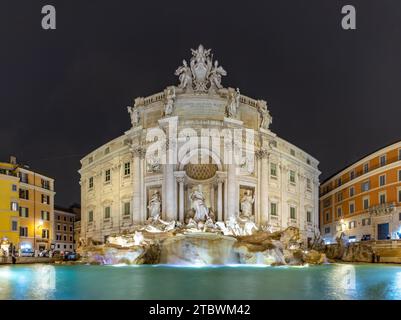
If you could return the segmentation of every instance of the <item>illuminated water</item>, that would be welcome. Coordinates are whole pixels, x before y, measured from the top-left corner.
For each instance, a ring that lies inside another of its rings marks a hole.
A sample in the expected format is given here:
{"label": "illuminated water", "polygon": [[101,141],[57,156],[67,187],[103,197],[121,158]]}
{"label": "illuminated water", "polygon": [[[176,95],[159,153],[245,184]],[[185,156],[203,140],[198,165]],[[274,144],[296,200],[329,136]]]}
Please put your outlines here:
{"label": "illuminated water", "polygon": [[144,266],[68,266],[34,265],[0,266],[0,299],[401,299],[401,266],[389,265],[356,265],[334,264],[309,267],[254,267],[238,266],[204,267]]}

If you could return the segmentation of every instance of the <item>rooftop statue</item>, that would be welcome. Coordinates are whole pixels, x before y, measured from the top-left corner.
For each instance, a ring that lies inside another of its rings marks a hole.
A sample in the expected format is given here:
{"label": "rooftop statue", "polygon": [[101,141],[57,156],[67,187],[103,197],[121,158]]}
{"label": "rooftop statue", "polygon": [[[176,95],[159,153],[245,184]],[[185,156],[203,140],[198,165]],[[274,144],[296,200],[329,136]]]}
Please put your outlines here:
{"label": "rooftop statue", "polygon": [[213,63],[211,49],[206,49],[200,44],[196,50],[191,49],[192,55],[189,67],[185,59],[183,61],[183,65],[177,68],[175,75],[179,76],[180,83],[178,87],[190,92],[193,91],[200,93],[207,93],[211,88],[216,89],[222,89],[221,81],[221,77],[227,75],[227,73],[222,66],[219,66],[217,60]]}

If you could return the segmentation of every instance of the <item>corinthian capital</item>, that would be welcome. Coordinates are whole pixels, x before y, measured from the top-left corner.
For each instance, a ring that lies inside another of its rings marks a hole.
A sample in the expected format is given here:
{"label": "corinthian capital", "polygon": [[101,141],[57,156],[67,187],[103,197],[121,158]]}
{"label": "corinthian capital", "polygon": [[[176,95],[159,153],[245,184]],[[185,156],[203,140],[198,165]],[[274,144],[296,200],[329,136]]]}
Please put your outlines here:
{"label": "corinthian capital", "polygon": [[146,149],[141,146],[132,146],[131,149],[131,151],[134,157],[138,157],[142,159],[144,159],[146,154]]}
{"label": "corinthian capital", "polygon": [[257,159],[261,159],[269,157],[268,156],[268,150],[264,148],[262,148],[260,149],[256,151],[255,150],[255,155]]}

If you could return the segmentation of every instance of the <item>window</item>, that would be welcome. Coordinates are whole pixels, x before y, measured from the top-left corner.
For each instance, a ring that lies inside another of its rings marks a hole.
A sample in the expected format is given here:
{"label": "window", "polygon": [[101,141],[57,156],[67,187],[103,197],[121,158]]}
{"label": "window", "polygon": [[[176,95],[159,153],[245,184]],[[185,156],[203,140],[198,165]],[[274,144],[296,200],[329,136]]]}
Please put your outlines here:
{"label": "window", "polygon": [[398,192],[398,202],[401,202],[401,189],[399,189]]}
{"label": "window", "polygon": [[66,221],[66,216],[65,217],[64,215],[63,220]]}
{"label": "window", "polygon": [[401,170],[399,170],[398,173],[398,181],[400,181],[401,183]]}
{"label": "window", "polygon": [[73,220],[73,217],[70,217],[70,222],[73,222],[74,218]]}
{"label": "window", "polygon": [[20,236],[23,237],[28,237],[28,227],[20,227]]}
{"label": "window", "polygon": [[93,211],[89,211],[88,214],[88,222],[93,222]]}
{"label": "window", "polygon": [[22,217],[26,218],[29,217],[29,208],[21,207],[19,209],[19,216]]}
{"label": "window", "polygon": [[66,241],[67,241],[67,236],[65,235],[63,235],[63,240]]}
{"label": "window", "polygon": [[71,225],[69,228],[70,233],[71,232],[73,231],[73,227]]}
{"label": "window", "polygon": [[27,173],[20,172],[19,175],[20,181],[24,183],[28,183],[28,177]]}
{"label": "window", "polygon": [[355,192],[355,188],[354,187],[350,187],[349,190],[349,196],[352,197],[354,196]]}
{"label": "window", "polygon": [[126,176],[130,175],[130,162],[128,162],[124,164],[124,175]]}
{"label": "window", "polygon": [[355,228],[356,226],[356,221],[350,221],[349,224],[349,229]]}
{"label": "window", "polygon": [[292,219],[296,219],[296,208],[294,207],[290,207],[290,218]]}
{"label": "window", "polygon": [[381,157],[380,155],[380,166],[382,166],[386,165],[386,155],[382,155]]}
{"label": "window", "polygon": [[307,190],[311,190],[312,189],[311,184],[311,180],[312,179],[308,178],[306,180],[306,186]]}
{"label": "window", "polygon": [[352,201],[352,203],[349,203],[349,213],[351,214],[355,212],[355,205]]}
{"label": "window", "polygon": [[290,154],[293,156],[295,156],[295,150],[294,149],[290,149]]}
{"label": "window", "polygon": [[72,245],[68,246],[71,248],[69,249],[72,249]]}
{"label": "window", "polygon": [[67,225],[64,224],[63,227],[64,232],[68,231],[67,230]]}
{"label": "window", "polygon": [[60,215],[57,215],[57,220],[60,220],[61,219]]}
{"label": "window", "polygon": [[41,219],[44,220],[50,220],[50,213],[46,211],[41,211]]}
{"label": "window", "polygon": [[381,204],[385,204],[386,202],[386,194],[384,193],[380,193],[379,196],[379,203]]}
{"label": "window", "polygon": [[353,180],[355,177],[355,172],[353,169],[350,173],[350,180]]}
{"label": "window", "polygon": [[401,221],[401,211],[399,214],[399,221]]}
{"label": "window", "polygon": [[290,183],[295,184],[295,171],[291,170],[290,171],[289,175],[290,173]]}
{"label": "window", "polygon": [[42,238],[47,239],[49,238],[49,230],[45,229],[42,229]]}
{"label": "window", "polygon": [[362,220],[362,226],[370,225],[371,223],[371,219],[369,218],[365,218],[363,219]]}
{"label": "window", "polygon": [[312,222],[312,215],[311,211],[307,211],[307,222]]}
{"label": "window", "polygon": [[57,248],[59,249],[60,248],[60,244],[57,244]]}
{"label": "window", "polygon": [[270,205],[270,214],[273,216],[277,216],[277,203],[271,202]]}
{"label": "window", "polygon": [[398,160],[401,160],[401,149],[399,149],[398,152]]}
{"label": "window", "polygon": [[343,196],[342,192],[339,192],[336,194],[337,202],[341,202],[343,200]]}
{"label": "window", "polygon": [[110,177],[111,179],[110,173],[110,169],[109,169],[105,171],[105,182],[110,182]]}
{"label": "window", "polygon": [[379,176],[379,186],[384,186],[386,183],[386,175],[383,175]]}
{"label": "window", "polygon": [[89,179],[88,188],[91,189],[93,188],[93,177],[90,177]]}
{"label": "window", "polygon": [[19,197],[22,199],[29,200],[29,191],[24,189],[20,189],[19,192]]}
{"label": "window", "polygon": [[327,216],[325,217],[326,219],[325,218],[326,222],[330,220],[330,213],[328,210],[325,215]]}
{"label": "window", "polygon": [[325,227],[325,234],[331,233],[330,232],[330,227]]}
{"label": "window", "polygon": [[69,241],[72,242],[73,240],[73,238],[70,234]]}
{"label": "window", "polygon": [[124,202],[124,211],[123,213],[125,216],[130,215],[130,202],[126,202],[125,204]]}
{"label": "window", "polygon": [[361,186],[362,193],[363,192],[365,192],[369,190],[370,188],[370,182],[369,180],[364,182],[363,182]]}
{"label": "window", "polygon": [[20,210],[18,208],[18,203],[13,201],[10,203],[10,208],[12,211],[16,211]]}
{"label": "window", "polygon": [[337,186],[341,186],[342,185],[342,181],[341,178],[338,178],[337,181]]}
{"label": "window", "polygon": [[50,182],[48,180],[42,179],[41,180],[41,184],[42,188],[49,190],[50,190]]}
{"label": "window", "polygon": [[341,207],[337,207],[337,217],[341,217],[342,215],[342,208]]}
{"label": "window", "polygon": [[48,195],[42,194],[41,197],[41,202],[44,204],[50,204],[50,196]]}
{"label": "window", "polygon": [[59,224],[57,224],[57,230],[61,230],[61,225]]}
{"label": "window", "polygon": [[364,199],[363,197],[363,209],[366,210],[369,208],[369,197],[365,197]]}
{"label": "window", "polygon": [[15,192],[17,191],[17,185],[13,184],[12,185],[12,191]]}
{"label": "window", "polygon": [[273,163],[271,163],[270,166],[270,175],[273,177],[277,177],[277,164]]}
{"label": "window", "polygon": [[14,220],[12,222],[12,226],[11,227],[12,231],[17,231],[18,229],[18,222]]}
{"label": "window", "polygon": [[369,163],[365,163],[363,166],[363,173],[367,173],[369,170]]}
{"label": "window", "polygon": [[105,207],[104,214],[104,219],[109,219],[110,217],[110,207]]}

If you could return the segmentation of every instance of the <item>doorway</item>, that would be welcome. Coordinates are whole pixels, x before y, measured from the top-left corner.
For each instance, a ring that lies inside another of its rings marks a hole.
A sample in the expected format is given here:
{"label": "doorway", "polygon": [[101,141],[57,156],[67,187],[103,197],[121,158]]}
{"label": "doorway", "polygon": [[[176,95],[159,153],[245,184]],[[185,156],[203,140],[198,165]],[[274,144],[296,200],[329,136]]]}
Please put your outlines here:
{"label": "doorway", "polygon": [[386,240],[389,233],[389,225],[388,223],[384,223],[382,224],[378,224],[378,240]]}

